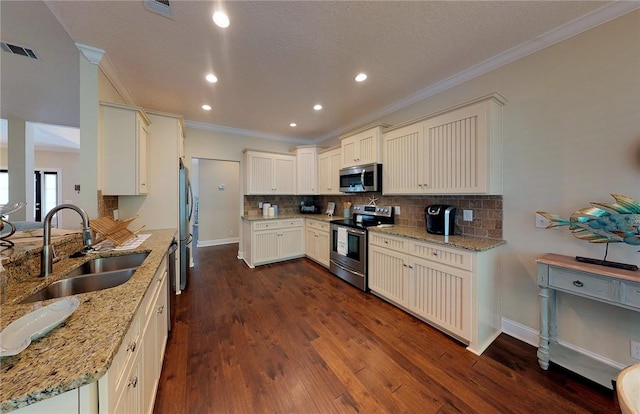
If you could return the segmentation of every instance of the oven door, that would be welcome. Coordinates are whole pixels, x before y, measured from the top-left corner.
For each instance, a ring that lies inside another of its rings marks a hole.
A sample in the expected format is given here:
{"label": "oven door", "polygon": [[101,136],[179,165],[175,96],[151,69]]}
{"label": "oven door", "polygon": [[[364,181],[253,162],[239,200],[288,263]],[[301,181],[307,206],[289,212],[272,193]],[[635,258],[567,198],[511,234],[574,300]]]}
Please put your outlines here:
{"label": "oven door", "polygon": [[[352,228],[334,224],[330,224],[331,238],[331,247],[330,256],[331,260],[343,267],[357,272],[362,274],[366,274],[366,262],[367,258],[366,249],[366,234],[365,230]],[[345,233],[345,238],[344,249],[339,249],[339,244],[340,233],[339,229],[344,229]]]}

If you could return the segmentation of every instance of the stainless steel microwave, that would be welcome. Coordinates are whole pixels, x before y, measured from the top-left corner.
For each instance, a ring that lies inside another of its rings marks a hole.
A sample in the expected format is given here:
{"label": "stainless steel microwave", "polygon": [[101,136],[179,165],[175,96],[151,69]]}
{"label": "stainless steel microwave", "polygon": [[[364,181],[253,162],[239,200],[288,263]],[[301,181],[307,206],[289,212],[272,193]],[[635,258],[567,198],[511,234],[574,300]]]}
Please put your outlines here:
{"label": "stainless steel microwave", "polygon": [[344,168],[340,170],[340,191],[347,193],[370,192],[378,192],[382,191],[382,164],[375,163],[366,165]]}

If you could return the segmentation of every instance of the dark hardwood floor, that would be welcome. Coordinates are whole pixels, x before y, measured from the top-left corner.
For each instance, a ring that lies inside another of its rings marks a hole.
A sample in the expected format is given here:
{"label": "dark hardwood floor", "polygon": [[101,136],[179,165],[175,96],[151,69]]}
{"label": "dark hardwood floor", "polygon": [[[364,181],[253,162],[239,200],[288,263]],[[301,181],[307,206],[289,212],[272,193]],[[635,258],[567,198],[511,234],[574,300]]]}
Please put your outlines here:
{"label": "dark hardwood floor", "polygon": [[168,343],[154,413],[451,413],[620,413],[614,393],[554,366],[547,372],[538,367],[535,348],[502,334],[481,357],[468,352],[463,345],[373,295],[353,288],[310,260],[301,259],[250,269],[236,257],[238,245],[198,248],[186,291],[177,297],[173,329]]}

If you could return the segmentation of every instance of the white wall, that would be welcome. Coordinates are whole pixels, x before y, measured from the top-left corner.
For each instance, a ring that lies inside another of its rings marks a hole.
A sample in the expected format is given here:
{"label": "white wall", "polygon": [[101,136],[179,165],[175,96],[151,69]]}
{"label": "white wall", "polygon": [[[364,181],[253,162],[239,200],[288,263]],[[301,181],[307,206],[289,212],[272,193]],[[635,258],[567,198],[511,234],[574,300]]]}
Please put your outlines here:
{"label": "white wall", "polygon": [[[74,188],[75,184],[80,184],[81,175],[80,172],[80,156],[79,152],[71,152],[49,151],[35,150],[34,166],[36,170],[51,169],[55,169],[60,170],[59,181],[59,186],[61,190],[61,197],[58,201],[58,204],[68,203],[80,205],[80,194],[76,192]],[[80,217],[76,212],[69,210],[61,210],[58,214],[58,228],[71,229],[82,229],[82,221]]]}
{"label": "white wall", "polygon": [[[539,331],[539,307],[536,281],[535,258],[549,252],[603,258],[604,245],[591,244],[573,237],[566,228],[550,230],[534,228],[534,215],[537,210],[552,212],[567,218],[576,210],[590,206],[590,201],[615,202],[609,193],[620,193],[640,200],[640,46],[640,12],[635,12],[543,50],[386,117],[381,121],[393,124],[407,121],[494,91],[500,92],[509,100],[503,110],[504,163],[503,234],[504,240],[503,317]],[[582,300],[561,297],[559,336],[571,343],[623,364],[630,364],[629,339],[640,340],[640,314]],[[612,243],[607,259],[640,265],[639,247]]]}
{"label": "white wall", "polygon": [[[238,242],[240,229],[238,227],[238,212],[241,208],[240,203],[241,196],[240,187],[240,163],[236,161],[229,161],[198,159],[198,166],[199,222],[198,229],[198,247],[203,246],[223,244]],[[220,188],[221,184],[225,188]]]}

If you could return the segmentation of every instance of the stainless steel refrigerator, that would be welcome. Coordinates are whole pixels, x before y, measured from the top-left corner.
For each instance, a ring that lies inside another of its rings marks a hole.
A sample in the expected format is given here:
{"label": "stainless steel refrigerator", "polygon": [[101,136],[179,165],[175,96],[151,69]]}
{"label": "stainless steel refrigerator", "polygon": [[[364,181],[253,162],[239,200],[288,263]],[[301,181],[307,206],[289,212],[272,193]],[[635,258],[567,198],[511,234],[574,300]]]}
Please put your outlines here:
{"label": "stainless steel refrigerator", "polygon": [[190,264],[190,246],[192,239],[192,235],[190,232],[190,222],[193,210],[193,197],[189,177],[188,170],[180,158],[179,179],[179,251],[180,271],[179,278],[180,282],[179,290],[185,290],[187,282],[187,270]]}

